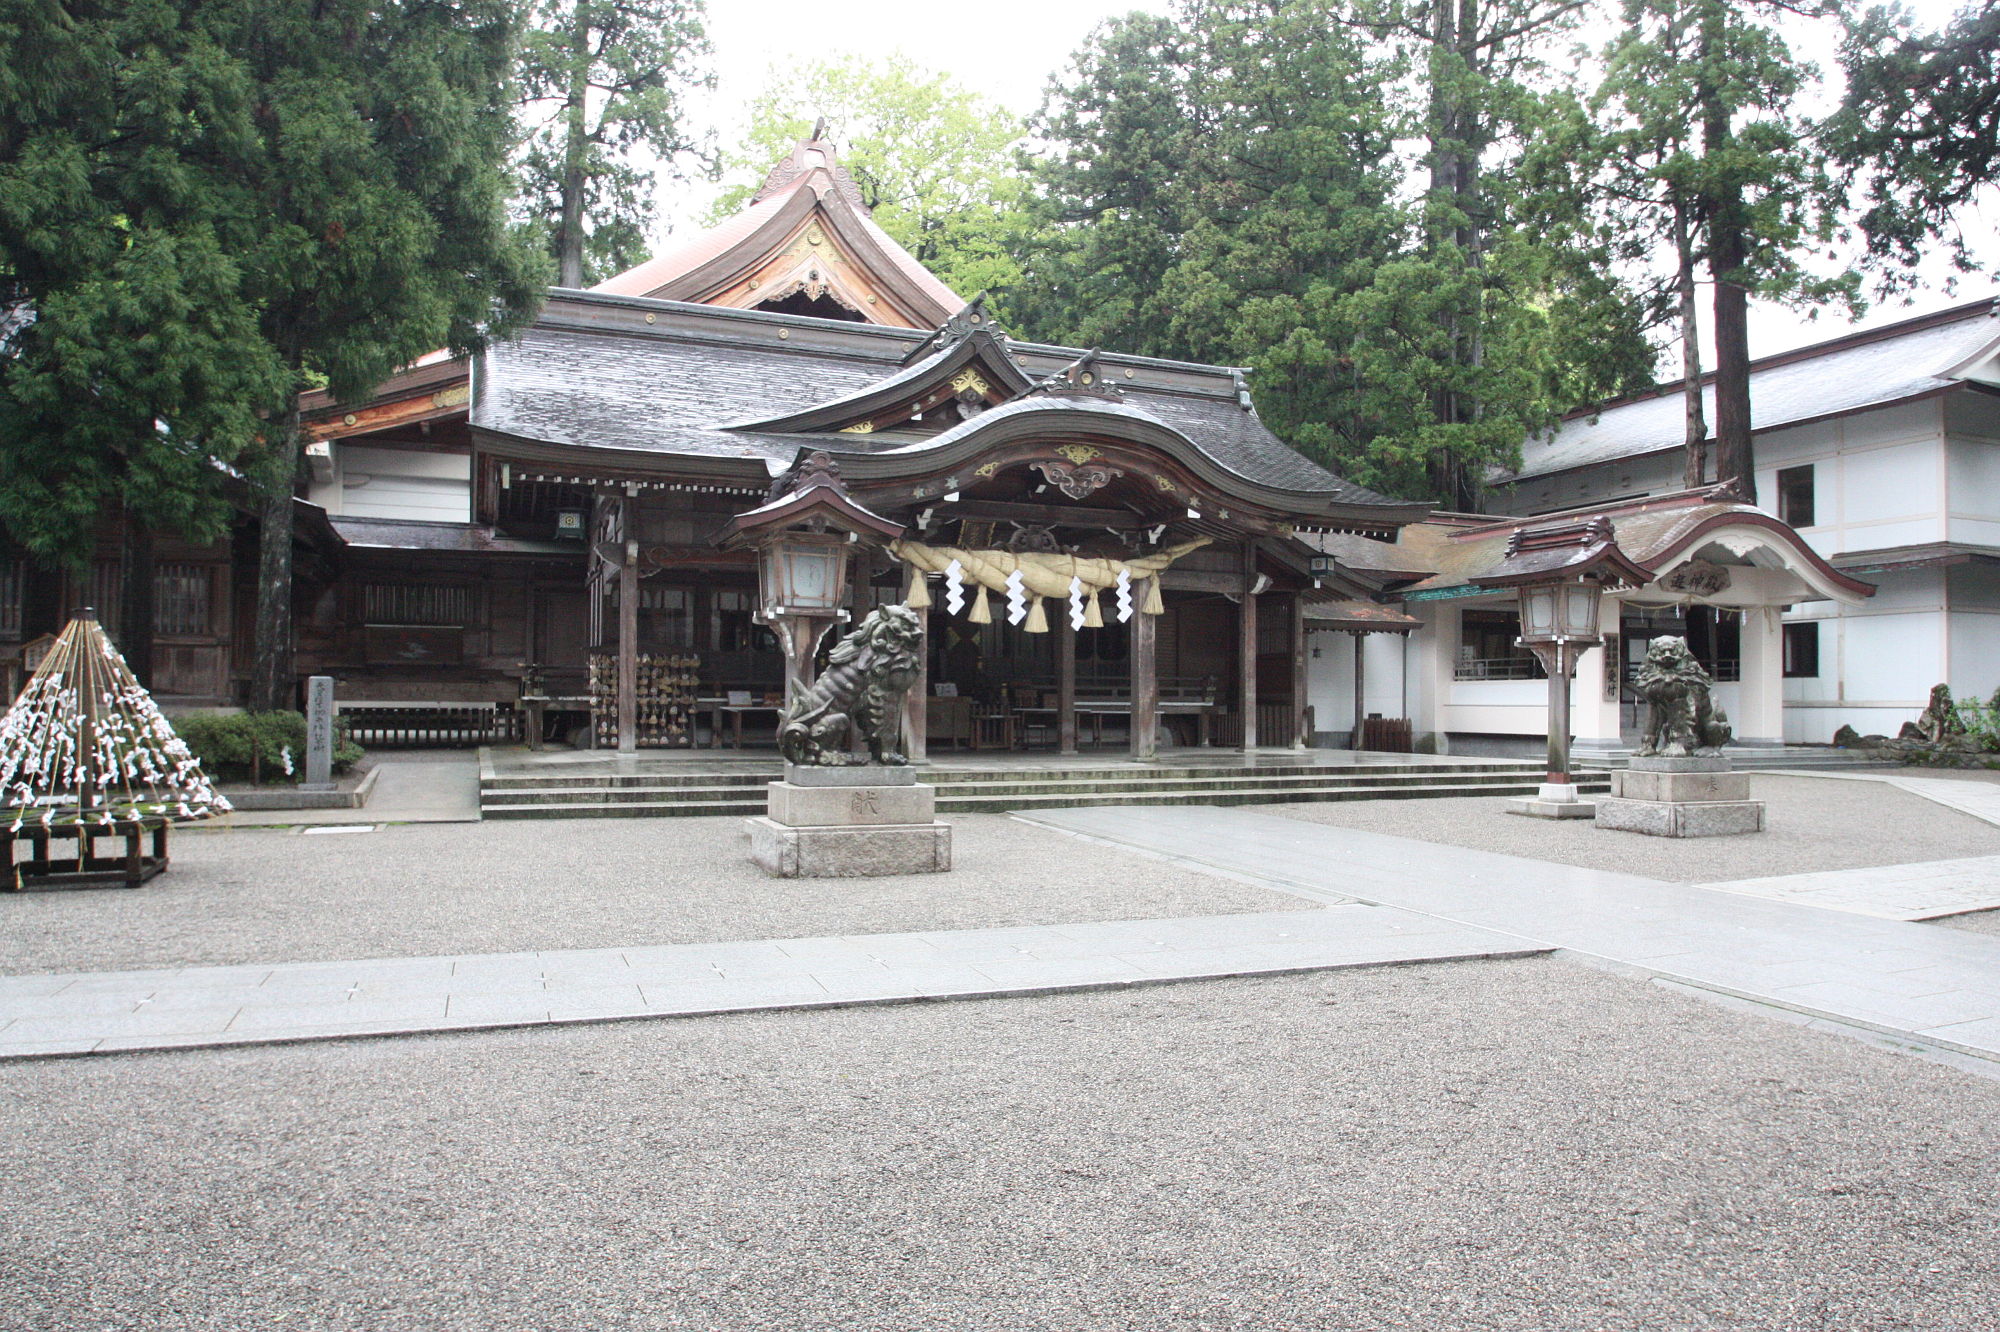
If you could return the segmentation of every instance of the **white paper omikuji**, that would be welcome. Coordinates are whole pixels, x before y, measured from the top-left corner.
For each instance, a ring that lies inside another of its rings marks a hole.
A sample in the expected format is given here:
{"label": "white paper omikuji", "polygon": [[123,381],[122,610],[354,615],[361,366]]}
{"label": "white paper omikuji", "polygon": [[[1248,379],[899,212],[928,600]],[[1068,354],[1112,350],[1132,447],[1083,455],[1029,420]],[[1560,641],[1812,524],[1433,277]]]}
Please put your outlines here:
{"label": "white paper omikuji", "polygon": [[119,819],[176,809],[182,817],[196,818],[229,811],[229,803],[215,792],[192,755],[94,621],[78,619],[69,624],[11,708],[0,719],[0,802],[17,810],[11,825],[16,831],[33,812],[44,827],[91,818],[109,825]]}
{"label": "white paper omikuji", "polygon": [[1130,575],[1129,570],[1122,568],[1118,572],[1116,586],[1117,618],[1121,623],[1129,621],[1134,611]]}
{"label": "white paper omikuji", "polygon": [[1028,607],[1022,572],[1018,568],[1008,574],[1005,585],[1008,602],[1008,619],[1010,624],[1018,625],[1025,619]]}
{"label": "white paper omikuji", "polygon": [[1072,630],[1080,630],[1084,627],[1086,612],[1084,587],[1079,577],[1073,576],[1070,582],[1068,596],[1070,622]]}
{"label": "white paper omikuji", "polygon": [[963,568],[960,560],[954,559],[949,562],[944,572],[946,591],[946,603],[949,614],[958,615],[965,605],[966,600],[963,589]]}

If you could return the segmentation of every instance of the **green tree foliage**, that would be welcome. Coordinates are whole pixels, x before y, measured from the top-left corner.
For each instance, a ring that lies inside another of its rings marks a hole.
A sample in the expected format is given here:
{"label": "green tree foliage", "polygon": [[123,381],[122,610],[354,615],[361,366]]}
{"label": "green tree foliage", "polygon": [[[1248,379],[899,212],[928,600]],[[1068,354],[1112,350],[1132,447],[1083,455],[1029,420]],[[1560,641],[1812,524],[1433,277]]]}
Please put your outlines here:
{"label": "green tree foliage", "polygon": [[249,465],[262,428],[258,413],[279,403],[285,382],[275,354],[260,332],[256,310],[242,299],[247,215],[224,155],[254,141],[252,89],[210,33],[172,6],[10,4],[0,7],[0,297],[12,331],[0,343],[0,516],[15,541],[44,558],[81,564],[94,546],[100,514],[122,508],[134,524],[204,542],[221,535],[230,513],[225,465]]}
{"label": "green tree foliage", "polygon": [[715,221],[742,210],[773,165],[824,122],[823,135],[838,146],[840,163],[852,175],[877,224],[952,288],[967,295],[1016,282],[1024,184],[1014,168],[1016,148],[1026,130],[1020,119],[942,74],[925,71],[900,54],[882,58],[842,57],[778,72],[750,107],[749,127],[741,143],[724,155],[725,174],[735,182],[717,199]]}
{"label": "green tree foliage", "polygon": [[713,84],[703,64],[709,52],[703,0],[533,0],[521,53],[525,146],[519,165],[524,204],[545,234],[560,285],[579,288],[643,262],[655,210],[656,179],[677,158],[698,151],[701,141],[687,128],[685,101],[692,91]]}
{"label": "green tree foliage", "polygon": [[439,347],[468,352],[526,322],[539,303],[547,268],[526,238],[507,225],[505,159],[512,140],[514,10],[507,0],[464,0],[450,7],[409,0],[239,0],[224,31],[256,98],[256,138],[240,172],[258,230],[247,293],[290,376],[284,408],[269,432],[275,443],[262,522],[253,709],[276,710],[291,700],[292,493],[299,462],[297,394],[319,375],[336,400],[363,397],[398,368]]}
{"label": "green tree foliage", "polygon": [[[13,337],[19,353],[5,367],[9,507],[32,540],[61,546],[55,524],[28,507],[81,516],[118,497],[144,521],[211,536],[223,520],[210,477],[217,464],[236,463],[263,491],[254,703],[269,710],[290,696],[293,503],[299,456],[297,392],[313,384],[359,399],[400,366],[440,346],[467,351],[529,317],[546,275],[540,256],[506,223],[504,161],[512,139],[513,7],[505,0],[472,0],[446,7],[419,0],[229,0],[188,7],[122,0],[57,7],[20,0],[3,8],[0,144],[4,279],[35,321]],[[85,548],[91,526],[80,523],[65,550]]]}
{"label": "green tree foliage", "polygon": [[1605,53],[1606,74],[1591,103],[1592,126],[1546,146],[1575,178],[1624,261],[1644,263],[1652,253],[1672,255],[1672,276],[1656,286],[1678,323],[1688,412],[1686,480],[1693,485],[1707,479],[1695,283],[1697,264],[1708,270],[1715,352],[1714,480],[1732,482],[1747,499],[1755,496],[1750,414],[1747,303],[1753,297],[1801,307],[1856,300],[1854,275],[1821,276],[1806,261],[1837,238],[1844,196],[1799,102],[1818,72],[1793,55],[1781,29],[1820,7],[1735,0],[1625,0],[1622,29]]}
{"label": "green tree foliage", "polygon": [[1873,7],[1854,20],[1846,34],[1840,56],[1849,80],[1843,105],[1825,128],[1850,182],[1865,178],[1865,205],[1860,220],[1870,257],[1879,263],[1913,267],[1925,256],[1925,246],[1941,239],[1961,269],[1975,267],[1954,216],[2000,176],[2000,3],[1988,0],[1964,8],[1944,29],[1928,33],[1917,30],[1907,12],[1895,6]]}
{"label": "green tree foliage", "polygon": [[[1137,15],[1102,26],[1045,106],[1034,131],[1049,149],[1032,164],[1044,235],[1006,309],[1033,336],[1248,364],[1261,413],[1285,438],[1359,481],[1470,508],[1485,468],[1515,460],[1527,431],[1643,376],[1651,360],[1631,297],[1607,277],[1600,251],[1561,248],[1519,224],[1517,198],[1486,165],[1527,131],[1535,105],[1518,82],[1524,44],[1542,22],[1516,5],[1440,57],[1435,13],[1417,6],[1338,6],[1315,0],[1191,0],[1170,20]],[[1399,141],[1422,141],[1423,180],[1412,181]],[[1441,76],[1452,81],[1454,101],[1444,107],[1430,91]]]}

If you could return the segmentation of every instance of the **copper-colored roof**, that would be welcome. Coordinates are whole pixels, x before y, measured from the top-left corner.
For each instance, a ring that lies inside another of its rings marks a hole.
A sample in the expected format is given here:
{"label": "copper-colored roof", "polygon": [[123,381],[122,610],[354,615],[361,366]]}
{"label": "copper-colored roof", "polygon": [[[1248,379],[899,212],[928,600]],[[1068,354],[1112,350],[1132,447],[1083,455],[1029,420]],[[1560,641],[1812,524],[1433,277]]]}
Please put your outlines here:
{"label": "copper-colored roof", "polygon": [[1359,599],[1343,599],[1329,602],[1308,603],[1302,612],[1308,630],[1329,630],[1356,633],[1382,632],[1408,633],[1422,626],[1422,621],[1390,606]]}
{"label": "copper-colored roof", "polygon": [[592,289],[602,293],[754,307],[779,289],[769,280],[801,265],[784,263],[803,249],[794,242],[818,228],[832,241],[836,256],[819,276],[843,296],[852,296],[843,279],[866,291],[861,300],[848,301],[865,322],[931,328],[967,303],[876,224],[829,143],[805,139],[775,168],[749,208]]}

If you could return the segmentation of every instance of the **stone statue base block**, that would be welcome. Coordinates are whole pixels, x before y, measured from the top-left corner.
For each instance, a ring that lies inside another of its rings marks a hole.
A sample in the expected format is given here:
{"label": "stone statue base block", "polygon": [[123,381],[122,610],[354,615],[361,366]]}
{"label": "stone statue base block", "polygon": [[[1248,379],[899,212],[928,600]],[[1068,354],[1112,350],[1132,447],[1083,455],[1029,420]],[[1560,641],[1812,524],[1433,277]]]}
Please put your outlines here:
{"label": "stone statue base block", "polygon": [[1749,800],[1702,801],[1698,800],[1646,800],[1615,797],[1600,797],[1596,805],[1595,826],[1656,836],[1680,838],[1734,835],[1764,831],[1765,802]]}
{"label": "stone statue base block", "polygon": [[1677,802],[1745,802],[1750,800],[1750,774],[1746,772],[1651,770],[1616,770],[1611,774],[1612,796],[1631,800]]}
{"label": "stone statue base block", "polygon": [[1732,770],[1732,764],[1726,756],[1717,754],[1679,757],[1634,757],[1628,761],[1630,771],[1687,773],[1712,772],[1726,772]]}
{"label": "stone statue base block", "polygon": [[943,872],[951,868],[951,826],[942,823],[791,827],[762,816],[747,819],[753,860],[770,875],[786,878],[860,877]]}
{"label": "stone statue base block", "polygon": [[823,827],[925,824],[935,821],[935,788],[926,784],[890,785],[810,785],[781,781],[768,783],[767,814],[774,823],[790,827]]}
{"label": "stone statue base block", "polygon": [[908,765],[889,766],[883,765],[825,766],[785,763],[784,780],[796,786],[823,787],[906,787],[916,783],[916,769]]}
{"label": "stone statue base block", "polygon": [[1505,812],[1539,818],[1564,819],[1592,818],[1595,814],[1596,806],[1595,801],[1581,800],[1546,800],[1538,796],[1507,797]]}

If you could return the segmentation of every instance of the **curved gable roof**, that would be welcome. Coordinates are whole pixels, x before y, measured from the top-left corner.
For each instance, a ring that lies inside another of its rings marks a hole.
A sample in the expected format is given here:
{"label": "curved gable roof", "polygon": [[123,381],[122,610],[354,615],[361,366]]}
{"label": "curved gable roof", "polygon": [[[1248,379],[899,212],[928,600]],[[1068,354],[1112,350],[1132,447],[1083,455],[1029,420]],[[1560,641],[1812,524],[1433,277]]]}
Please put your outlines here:
{"label": "curved gable roof", "polygon": [[874,222],[851,178],[839,164],[830,143],[805,139],[773,171],[748,209],[592,289],[599,293],[752,308],[799,290],[828,295],[856,312],[863,322],[919,328],[935,327],[967,303]]}

